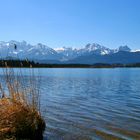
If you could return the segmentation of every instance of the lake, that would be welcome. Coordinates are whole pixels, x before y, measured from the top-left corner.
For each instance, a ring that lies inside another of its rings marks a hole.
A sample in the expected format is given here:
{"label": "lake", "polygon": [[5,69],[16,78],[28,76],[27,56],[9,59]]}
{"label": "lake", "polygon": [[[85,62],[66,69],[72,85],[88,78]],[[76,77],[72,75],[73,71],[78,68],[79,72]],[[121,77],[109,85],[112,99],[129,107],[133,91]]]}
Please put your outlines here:
{"label": "lake", "polygon": [[[78,69],[68,68],[52,68],[48,69],[44,68],[42,69],[34,69],[35,74],[40,75],[41,79],[40,84],[41,96],[42,112],[46,122],[46,129],[44,135],[44,140],[109,140],[115,140],[127,139],[131,140],[136,139],[140,139],[140,68],[126,68],[104,69],[76,68]],[[28,76],[28,69],[23,69],[25,76]]]}

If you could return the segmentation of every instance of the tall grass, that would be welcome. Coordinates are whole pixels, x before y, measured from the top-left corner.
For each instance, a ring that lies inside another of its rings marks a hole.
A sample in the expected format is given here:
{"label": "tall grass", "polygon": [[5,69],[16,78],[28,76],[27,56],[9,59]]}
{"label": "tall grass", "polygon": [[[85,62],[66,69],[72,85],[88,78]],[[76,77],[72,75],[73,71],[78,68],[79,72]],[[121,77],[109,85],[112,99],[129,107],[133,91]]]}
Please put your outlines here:
{"label": "tall grass", "polygon": [[1,95],[0,102],[0,138],[1,140],[8,139],[28,139],[35,140],[42,139],[42,134],[45,128],[45,123],[41,115],[40,108],[40,92],[38,83],[40,79],[36,77],[32,68],[32,66],[30,66],[29,73],[30,73],[28,78],[25,77],[22,71],[22,65],[21,63],[21,68],[17,71],[16,72],[14,68],[8,66],[7,62],[2,61],[4,62],[5,68],[3,68],[4,82],[0,82],[0,97]]}

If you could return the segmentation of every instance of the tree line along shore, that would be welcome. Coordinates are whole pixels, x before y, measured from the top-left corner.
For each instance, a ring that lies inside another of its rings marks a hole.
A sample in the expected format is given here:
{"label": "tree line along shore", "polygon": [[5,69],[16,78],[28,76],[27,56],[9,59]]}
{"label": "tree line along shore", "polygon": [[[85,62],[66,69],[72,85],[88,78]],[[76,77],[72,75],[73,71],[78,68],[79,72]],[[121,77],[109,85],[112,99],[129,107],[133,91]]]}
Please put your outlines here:
{"label": "tree line along shore", "polygon": [[21,67],[26,68],[117,68],[122,67],[120,68],[127,67],[140,67],[140,63],[136,63],[124,64],[117,63],[113,64],[102,63],[88,64],[54,64],[40,63],[32,61],[26,60],[0,60],[0,67],[8,67],[23,68]]}

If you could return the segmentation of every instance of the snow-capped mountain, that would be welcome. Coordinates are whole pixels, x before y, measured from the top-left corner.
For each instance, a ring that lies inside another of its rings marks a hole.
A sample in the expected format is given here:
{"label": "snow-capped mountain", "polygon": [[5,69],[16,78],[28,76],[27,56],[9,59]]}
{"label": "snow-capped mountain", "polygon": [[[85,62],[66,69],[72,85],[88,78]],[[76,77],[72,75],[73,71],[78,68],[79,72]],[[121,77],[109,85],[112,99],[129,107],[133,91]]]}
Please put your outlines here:
{"label": "snow-capped mountain", "polygon": [[87,53],[91,53],[91,52],[99,55],[103,55],[107,54],[112,53],[112,50],[108,48],[95,43],[91,44],[87,44],[85,47],[84,49],[83,47],[83,52]]}
{"label": "snow-capped mountain", "polygon": [[40,43],[36,44],[38,45],[33,46],[29,49],[27,50],[25,55],[28,59],[37,60],[46,60],[44,59],[48,60],[46,59],[53,60],[57,60],[61,59],[61,55],[59,55],[56,51],[51,48],[50,48],[47,46]]}
{"label": "snow-capped mountain", "polygon": [[61,48],[55,48],[55,52],[56,51],[60,54],[65,56],[66,59],[73,59],[79,56],[86,55],[96,54],[97,55],[106,55],[116,53],[120,51],[131,51],[131,49],[127,46],[120,46],[119,48],[115,49],[110,49],[104,46],[100,45],[96,43],[90,44],[90,43],[88,44],[83,48],[78,49],[74,48],[69,48],[65,47]]}
{"label": "snow-capped mountain", "polygon": [[[0,43],[0,57],[3,58],[16,58],[25,59],[27,58],[31,60],[54,60],[61,59],[61,57],[56,51],[51,48],[50,48],[47,46],[40,43],[39,43],[36,45],[31,45],[24,41],[20,42],[16,41],[11,40],[13,41],[6,42],[2,41]],[[17,47],[15,50],[14,45],[18,46]]]}
{"label": "snow-capped mountain", "polygon": [[96,43],[92,43],[94,44],[88,44],[84,47],[86,48],[81,49],[81,52],[86,54],[91,53],[89,54],[93,53],[91,54],[104,55],[109,54],[114,52],[115,51],[103,46]]}
{"label": "snow-capped mountain", "polygon": [[102,55],[109,54],[114,52],[115,51],[110,49],[95,43],[91,44],[87,44],[84,48],[77,49],[77,48],[66,47],[60,48],[55,48],[55,52],[56,51],[60,54],[66,57],[64,58],[66,59],[72,59],[82,55],[88,55],[93,53],[95,54]]}
{"label": "snow-capped mountain", "polygon": [[[28,45],[25,41],[20,42],[14,41],[13,40],[8,42],[1,41],[0,44],[0,56],[1,58],[12,57],[14,58],[15,56],[15,58],[18,57],[19,54],[21,59],[22,57],[23,59],[23,55],[27,52],[26,51],[32,47],[29,43]],[[14,47],[15,43],[17,47],[18,45],[18,49],[14,49]]]}
{"label": "snow-capped mountain", "polygon": [[123,51],[130,52],[132,50],[126,45],[124,46],[120,46],[118,49],[118,51]]}
{"label": "snow-capped mountain", "polygon": [[[24,41],[20,42],[12,40],[12,41],[7,42],[1,41],[0,44],[0,58],[5,59],[27,59],[43,63],[83,63],[90,64],[98,62],[102,62],[107,63],[116,62],[120,63],[123,62],[138,62],[140,61],[139,57],[140,53],[140,50],[131,50],[127,45],[118,47],[120,48],[114,49],[110,49],[104,46],[100,45],[96,43],[84,45],[86,46],[81,48],[77,48],[65,47],[52,49],[46,45],[39,43],[35,45],[28,44],[28,43]],[[16,44],[16,49],[15,47]]]}

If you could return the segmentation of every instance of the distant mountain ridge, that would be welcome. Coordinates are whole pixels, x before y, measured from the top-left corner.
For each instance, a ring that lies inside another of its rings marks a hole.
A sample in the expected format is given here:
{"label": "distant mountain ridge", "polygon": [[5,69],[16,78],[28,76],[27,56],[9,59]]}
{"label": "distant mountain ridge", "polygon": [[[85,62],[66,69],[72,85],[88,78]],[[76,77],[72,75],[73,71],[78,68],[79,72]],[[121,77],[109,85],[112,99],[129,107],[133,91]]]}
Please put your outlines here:
{"label": "distant mountain ridge", "polygon": [[[13,40],[8,42],[1,41],[0,44],[0,55],[1,59],[8,59],[6,58],[15,59],[19,58],[22,59],[27,59],[39,62],[40,63],[58,63],[62,64],[66,63],[67,64],[71,63],[76,64],[85,64],[104,63],[135,63],[140,62],[140,50],[131,50],[127,45],[123,46],[118,47],[120,48],[115,49],[111,49],[96,43],[91,44],[87,44],[85,47],[76,49],[78,48],[65,47],[52,49],[46,45],[39,43],[35,45],[28,44],[26,41],[19,42]],[[14,45],[15,43],[17,47],[15,50]]]}

